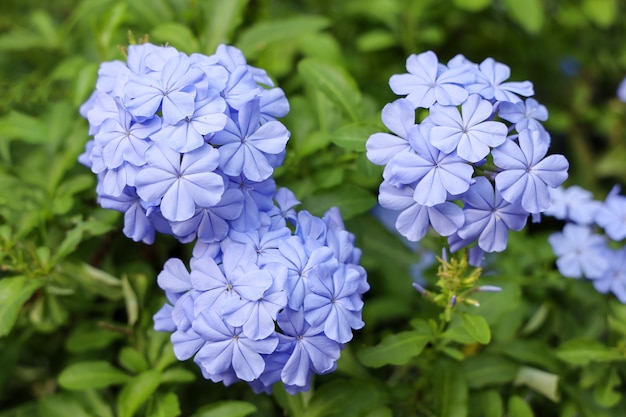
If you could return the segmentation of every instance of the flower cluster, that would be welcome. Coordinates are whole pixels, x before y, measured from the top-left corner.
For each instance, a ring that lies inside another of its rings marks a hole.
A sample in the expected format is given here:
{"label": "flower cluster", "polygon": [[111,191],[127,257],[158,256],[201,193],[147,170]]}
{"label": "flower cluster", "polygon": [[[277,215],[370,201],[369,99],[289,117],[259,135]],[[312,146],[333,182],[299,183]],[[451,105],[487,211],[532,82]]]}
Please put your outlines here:
{"label": "flower cluster", "polygon": [[188,56],[171,48],[146,44],[129,46],[127,64],[118,61],[101,64],[95,92],[81,108],[93,136],[79,160],[98,176],[97,196],[102,207],[124,212],[124,233],[133,240],[153,243],[156,232],[171,234],[184,243],[195,241],[189,272],[182,259],[170,258],[156,279],[169,301],[154,315],[155,329],[170,332],[175,354],[180,361],[193,357],[206,378],[228,385],[239,380],[247,381],[256,392],[269,391],[274,383],[281,381],[290,393],[308,389],[313,375],[333,372],[343,346],[352,339],[352,329],[361,329],[362,294],[369,289],[365,271],[359,264],[361,252],[354,245],[354,235],[346,231],[338,208],[330,209],[322,219],[303,211],[297,213],[293,207],[300,204],[290,190],[277,189],[271,174],[282,163],[289,132],[277,119],[290,110],[284,94],[262,70],[249,66],[239,49],[222,45],[212,57],[196,54]]}
{"label": "flower cluster", "polygon": [[[620,188],[615,186],[603,202],[595,200],[590,192],[577,186],[572,186],[566,189],[560,187],[551,191],[552,206],[543,213],[567,222],[562,231],[551,235],[548,240],[558,258],[556,263],[559,271],[563,276],[573,278],[586,278],[592,281],[595,288],[602,293],[612,292],[622,303],[626,303],[626,247],[624,243],[626,236],[626,196],[620,195]],[[604,234],[600,233],[603,228]]]}
{"label": "flower cluster", "polygon": [[[429,51],[408,57],[406,64],[408,73],[392,75],[389,84],[394,93],[405,97],[388,104],[382,109],[382,122],[393,133],[375,133],[366,141],[367,156],[373,163],[385,166],[378,200],[383,207],[401,212],[395,224],[398,231],[410,240],[417,241],[423,238],[431,226],[439,235],[446,236],[452,252],[477,242],[471,251],[472,264],[479,265],[483,252],[498,252],[506,249],[508,230],[522,230],[529,215],[538,215],[550,206],[549,190],[561,185],[567,177],[568,161],[561,155],[546,156],[551,137],[542,124],[548,117],[546,108],[530,97],[534,94],[531,82],[509,82],[510,68],[489,58],[477,65],[459,54],[445,65],[439,62],[435,53]],[[417,121],[415,111],[420,108],[429,110],[426,117]]]}
{"label": "flower cluster", "polygon": [[354,247],[354,236],[345,230],[338,209],[330,209],[321,220],[305,211],[296,214],[290,207],[297,203],[291,192],[281,189],[277,194],[280,208],[274,207],[264,219],[262,226],[254,232],[243,233],[234,231],[220,243],[196,245],[189,272],[181,260],[175,258],[168,260],[158,278],[158,284],[165,292],[169,301],[155,316],[156,330],[171,331],[174,351],[178,359],[185,360],[193,356],[206,378],[228,385],[239,380],[247,381],[255,391],[270,391],[273,384],[282,380],[288,392],[293,393],[309,388],[312,376],[333,371],[342,348],[352,337],[352,329],[360,329],[364,324],[361,318],[362,303],[361,295],[369,289],[364,269],[358,265],[361,251]]}
{"label": "flower cluster", "polygon": [[[222,240],[231,227],[243,231],[247,230],[250,221],[258,227],[257,206],[269,208],[275,186],[271,177],[273,170],[282,163],[289,132],[276,118],[287,114],[289,106],[282,89],[273,87],[272,81],[263,70],[249,66],[240,50],[230,46],[220,45],[212,57],[199,54],[186,55],[171,47],[162,47],[146,43],[128,47],[127,62],[116,61],[103,63],[99,69],[96,90],[80,109],[81,115],[89,121],[89,133],[94,136],[79,159],[98,176],[97,194],[102,207],[124,212],[124,233],[133,240],[153,243],[156,231],[176,236],[181,242],[188,242],[196,238],[207,243]],[[269,196],[264,202],[258,202],[253,193]]]}

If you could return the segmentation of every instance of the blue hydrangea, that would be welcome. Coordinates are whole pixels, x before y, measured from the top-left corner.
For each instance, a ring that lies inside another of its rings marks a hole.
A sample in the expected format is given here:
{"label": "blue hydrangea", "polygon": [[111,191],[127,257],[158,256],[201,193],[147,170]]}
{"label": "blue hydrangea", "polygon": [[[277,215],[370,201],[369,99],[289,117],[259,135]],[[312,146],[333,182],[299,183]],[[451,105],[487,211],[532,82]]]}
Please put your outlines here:
{"label": "blue hydrangea", "polygon": [[552,193],[552,205],[545,213],[566,222],[562,231],[552,234],[549,238],[554,254],[557,256],[556,265],[560,273],[565,277],[589,279],[600,293],[613,293],[622,303],[626,303],[626,253],[624,225],[626,215],[626,197],[619,194],[620,187],[615,185],[603,202],[593,199],[592,193],[578,186],[572,186]]}
{"label": "blue hydrangea", "polygon": [[[242,231],[258,229],[258,213],[274,206],[271,201],[275,188],[271,177],[273,170],[282,164],[289,132],[277,119],[288,114],[289,105],[282,90],[277,88],[264,70],[248,65],[241,51],[231,46],[220,45],[214,55],[193,54],[189,56],[171,47],[146,44],[129,46],[126,63],[119,61],[105,62],[99,68],[95,91],[80,109],[80,114],[89,121],[89,132],[93,137],[78,160],[91,169],[98,179],[97,191],[99,204],[124,213],[124,233],[133,240],[152,243],[155,232],[171,234],[184,243],[199,238],[205,243],[216,242],[225,238],[232,227]],[[264,190],[266,202],[250,201],[250,189]],[[247,190],[235,191],[235,187],[243,184]]]}
{"label": "blue hydrangea", "polygon": [[273,383],[282,382],[290,393],[309,389],[313,375],[334,371],[341,350],[352,337],[352,331],[364,326],[361,316],[363,305],[362,296],[368,289],[365,270],[359,265],[361,253],[354,245],[354,235],[346,231],[338,209],[331,209],[320,219],[305,211],[295,212],[292,207],[298,202],[290,191],[282,189],[275,193],[280,204],[265,212],[257,229],[242,231],[231,228],[226,238],[218,242],[207,243],[198,241],[188,270],[181,260],[174,258],[167,261],[156,282],[165,291],[168,302],[153,316],[157,330],[173,332],[171,338],[177,358],[183,360],[193,357],[207,379],[228,385],[240,380],[247,381],[255,391],[270,391]]}
{"label": "blue hydrangea", "polygon": [[[391,133],[379,132],[372,134],[366,142],[367,156],[372,163],[384,166],[383,181],[379,190],[379,202],[382,207],[400,212],[394,224],[400,234],[412,241],[421,240],[431,228],[439,235],[446,236],[452,252],[469,246],[473,266],[479,265],[484,252],[502,251],[506,246],[508,230],[521,230],[531,214],[534,220],[551,206],[550,194],[567,179],[568,162],[562,155],[547,155],[550,139],[549,134],[542,124],[548,117],[547,109],[532,97],[534,90],[531,81],[509,81],[511,68],[488,57],[478,65],[459,54],[443,65],[434,52],[428,51],[408,58],[406,64],[407,73],[392,75],[389,82],[392,91],[403,97],[383,107],[382,120]],[[420,118],[415,117],[418,107],[427,110],[418,112]]]}

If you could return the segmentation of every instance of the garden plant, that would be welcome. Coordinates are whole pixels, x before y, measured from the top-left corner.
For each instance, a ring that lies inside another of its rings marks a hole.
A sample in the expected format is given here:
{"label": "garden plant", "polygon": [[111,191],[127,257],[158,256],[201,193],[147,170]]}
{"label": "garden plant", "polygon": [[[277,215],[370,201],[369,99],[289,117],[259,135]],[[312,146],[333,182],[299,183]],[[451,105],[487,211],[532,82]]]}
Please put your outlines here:
{"label": "garden plant", "polygon": [[0,417],[224,417],[265,416],[609,417],[626,415],[626,49],[626,6],[617,0],[64,0],[50,2],[7,0],[0,5],[0,366]]}

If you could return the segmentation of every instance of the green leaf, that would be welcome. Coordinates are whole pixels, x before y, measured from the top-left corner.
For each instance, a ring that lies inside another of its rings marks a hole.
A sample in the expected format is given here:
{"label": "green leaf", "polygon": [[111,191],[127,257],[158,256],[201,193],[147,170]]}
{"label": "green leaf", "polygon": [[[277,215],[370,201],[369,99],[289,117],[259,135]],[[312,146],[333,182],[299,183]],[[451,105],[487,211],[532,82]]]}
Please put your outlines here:
{"label": "green leaf", "polygon": [[221,401],[202,407],[194,413],[191,417],[245,417],[257,411],[257,409],[255,405],[251,403],[242,401]]}
{"label": "green leaf", "polygon": [[244,54],[249,59],[255,59],[259,53],[272,44],[288,42],[320,31],[331,25],[330,20],[325,17],[319,16],[296,15],[287,19],[279,20],[265,21],[259,22],[242,32],[236,45]]}
{"label": "green leaf", "polygon": [[16,323],[20,311],[23,305],[41,285],[41,282],[21,276],[5,278],[0,279],[0,337],[8,334]]}
{"label": "green leaf", "polygon": [[[383,405],[387,401],[385,387],[373,381],[345,380],[336,380],[330,383],[325,384],[317,389],[308,403],[302,417],[318,417],[325,416],[329,417],[362,416],[367,412]],[[347,397],[351,401],[346,401]]]}
{"label": "green leaf", "polygon": [[331,142],[342,148],[349,150],[361,152],[366,152],[365,145],[367,140],[371,135],[379,130],[379,128],[375,126],[362,124],[354,124],[343,126],[331,134]]}
{"label": "green leaf", "polygon": [[39,415],[47,417],[92,417],[93,415],[85,409],[81,403],[67,392],[43,397],[39,402]]}
{"label": "green leaf", "polygon": [[496,385],[507,383],[513,380],[518,372],[519,366],[507,359],[496,355],[484,353],[480,355],[471,356],[462,362],[461,366],[464,375],[470,388],[481,388],[485,386]]}
{"label": "green leaf", "polygon": [[554,402],[559,402],[558,386],[559,376],[542,370],[530,367],[521,367],[518,372],[513,383],[515,385],[525,385],[542,394]]}
{"label": "green leaf", "polygon": [[586,365],[593,361],[600,362],[622,360],[626,359],[623,355],[616,351],[611,350],[599,341],[582,339],[572,339],[560,345],[556,352],[558,358],[572,365]]}
{"label": "green leaf", "polygon": [[64,369],[59,376],[59,384],[66,389],[75,390],[85,390],[93,388],[101,388],[126,382],[131,378],[127,374],[105,361],[87,361],[73,364]]}
{"label": "green leaf", "polygon": [[393,46],[396,44],[396,40],[393,34],[388,31],[384,30],[372,30],[365,33],[357,38],[357,47],[360,51],[365,52],[369,52],[376,51],[388,48]]}
{"label": "green leaf", "polygon": [[345,184],[338,187],[318,193],[308,198],[304,198],[303,206],[308,210],[315,215],[322,215],[329,209],[334,206],[339,207],[344,220],[350,219],[358,214],[364,213],[370,210],[376,203],[376,197],[372,195],[369,191],[357,186],[349,184]]}
{"label": "green leaf", "polygon": [[509,342],[502,348],[501,353],[508,357],[520,362],[536,365],[549,371],[556,372],[558,371],[558,362],[554,353],[553,349],[544,342],[540,340],[535,340],[517,339]]}
{"label": "green leaf", "polygon": [[453,0],[453,4],[460,9],[470,11],[479,11],[487,7],[491,4],[491,0]]}
{"label": "green leaf", "polygon": [[489,326],[485,319],[482,316],[469,314],[467,313],[461,313],[462,321],[463,326],[470,336],[480,343],[484,344],[488,344],[491,339],[491,334]]}
{"label": "green leaf", "polygon": [[515,0],[504,0],[510,18],[515,21],[527,31],[532,34],[538,34],[543,26],[544,16],[543,4],[542,0],[527,0],[523,1]]}
{"label": "green leaf", "polygon": [[534,414],[531,408],[525,400],[518,396],[513,396],[509,398],[508,405],[508,417],[534,417]]}
{"label": "green leaf", "polygon": [[466,381],[466,376],[462,373],[458,364],[445,360],[440,360],[435,366],[433,378],[434,390],[436,397],[437,417],[466,417],[468,413],[468,387]]}
{"label": "green leaf", "polygon": [[142,404],[144,404],[157,389],[161,381],[161,375],[159,371],[153,370],[148,370],[130,379],[123,387],[118,397],[118,411],[119,417],[132,417]]}
{"label": "green leaf", "polygon": [[162,43],[171,45],[181,51],[191,54],[199,51],[200,47],[199,43],[192,31],[188,26],[177,22],[165,22],[158,25],[152,29],[151,34],[154,39]]}
{"label": "green leaf", "polygon": [[476,400],[482,412],[481,417],[502,417],[504,414],[504,407],[502,399],[500,393],[495,389],[491,389],[474,394],[478,396]]}
{"label": "green leaf", "polygon": [[583,0],[582,9],[585,15],[594,23],[603,28],[607,28],[614,24],[616,19],[619,15],[618,10],[618,4],[616,0]]}
{"label": "green leaf", "polygon": [[593,392],[593,396],[597,403],[604,407],[610,408],[616,405],[621,400],[621,393],[614,390],[621,384],[621,380],[616,368],[613,367],[608,370],[608,375],[605,375],[594,388]]}
{"label": "green leaf", "polygon": [[41,122],[39,118],[34,117],[16,111],[12,111],[8,114],[0,119],[0,140],[14,139],[18,139],[27,143],[36,144],[45,144],[49,139],[47,126]]}
{"label": "green leaf", "polygon": [[160,396],[156,397],[152,407],[150,411],[147,415],[147,417],[176,417],[181,415],[180,405],[178,398],[176,394],[172,392],[168,392],[167,394]]}
{"label": "green leaf", "polygon": [[371,367],[379,367],[390,364],[393,365],[402,365],[419,355],[430,340],[432,336],[429,334],[425,334],[414,331],[406,331],[399,333],[386,336],[381,343],[376,346],[364,349],[358,352],[357,356],[364,365]]}
{"label": "green leaf", "polygon": [[120,352],[118,360],[120,365],[131,372],[138,373],[142,372],[148,369],[149,365],[145,357],[138,350],[134,348],[129,346],[125,346]]}
{"label": "green leaf", "polygon": [[361,105],[361,95],[356,83],[352,77],[341,67],[313,59],[303,59],[298,65],[298,71],[305,81],[311,84],[315,88],[317,88],[332,101],[336,104],[356,123],[359,119],[358,115]]}
{"label": "green leaf", "polygon": [[206,54],[213,54],[218,45],[225,43],[231,43],[231,37],[235,29],[242,23],[248,0],[232,0],[228,1],[212,0],[199,2],[205,15],[204,33],[201,38],[204,48]]}
{"label": "green leaf", "polygon": [[79,353],[101,349],[109,345],[114,341],[122,337],[121,333],[102,328],[92,321],[84,323],[74,328],[66,340],[66,347],[70,353]]}
{"label": "green leaf", "polygon": [[195,374],[188,370],[181,367],[173,367],[175,368],[170,368],[164,371],[161,377],[161,383],[182,383],[193,382],[196,378]]}

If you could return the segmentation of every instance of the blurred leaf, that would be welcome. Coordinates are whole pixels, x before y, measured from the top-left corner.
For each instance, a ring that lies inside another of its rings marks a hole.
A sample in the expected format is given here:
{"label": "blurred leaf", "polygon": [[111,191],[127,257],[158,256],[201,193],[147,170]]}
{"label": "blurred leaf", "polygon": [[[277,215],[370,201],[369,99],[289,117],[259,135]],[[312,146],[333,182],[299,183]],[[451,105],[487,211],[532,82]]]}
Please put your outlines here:
{"label": "blurred leaf", "polygon": [[435,364],[433,377],[434,391],[436,398],[436,407],[438,411],[436,415],[439,417],[465,417],[468,413],[468,387],[466,381],[466,375],[462,372],[458,365],[447,360],[441,360]]}
{"label": "blurred leaf", "polygon": [[369,52],[376,51],[388,48],[393,46],[396,44],[396,40],[392,33],[384,30],[372,30],[365,33],[357,38],[357,46],[360,51],[365,52]]}
{"label": "blurred leaf", "polygon": [[375,126],[362,124],[352,124],[350,125],[343,126],[331,134],[331,142],[338,146],[345,149],[361,152],[365,152],[365,143],[369,137],[371,135],[379,130],[379,128]]}
{"label": "blurred leaf", "polygon": [[558,386],[559,376],[555,374],[546,372],[542,370],[530,367],[521,367],[518,372],[513,383],[515,385],[525,385],[533,389],[555,402],[559,402]]}
{"label": "blurred leaf", "polygon": [[259,53],[272,44],[291,41],[309,34],[318,32],[324,29],[330,25],[330,21],[326,18],[321,16],[295,16],[281,20],[263,21],[256,24],[243,31],[236,45],[250,59],[255,59]]}
{"label": "blurred leaf", "polygon": [[457,7],[464,10],[471,11],[478,11],[483,9],[487,7],[491,4],[491,0],[453,0],[453,4]]}
{"label": "blurred leaf", "polygon": [[139,303],[138,296],[130,283],[127,275],[123,275],[121,280],[122,288],[122,294],[123,292],[126,308],[126,312],[128,319],[128,324],[132,326],[135,324],[139,317]]}
{"label": "blurred leaf", "polygon": [[121,384],[129,380],[130,376],[105,361],[87,361],[73,364],[65,368],[59,376],[59,384],[66,389],[75,390],[85,390],[93,388],[101,388],[113,385]]}
{"label": "blurred leaf", "polygon": [[622,360],[626,359],[623,355],[616,351],[611,350],[600,342],[595,340],[576,339],[572,339],[561,344],[557,349],[556,354],[558,358],[568,363],[575,365],[586,365],[593,361],[599,361],[597,362]]}
{"label": "blurred leaf", "polygon": [[214,53],[218,45],[223,43],[228,44],[232,43],[232,35],[234,31],[242,23],[244,13],[249,0],[231,0],[226,2],[218,0],[208,0],[200,3],[204,10],[205,21],[204,26],[205,31],[201,37],[202,42],[206,54],[210,54]]}
{"label": "blurred leaf", "polygon": [[507,383],[512,381],[518,372],[519,366],[507,359],[500,356],[484,353],[479,355],[471,356],[461,363],[463,373],[470,388],[476,388]]}
{"label": "blurred leaf", "polygon": [[181,412],[178,398],[176,394],[172,392],[168,392],[167,394],[160,396],[156,397],[151,410],[147,415],[147,417],[173,417],[182,416]]}
{"label": "blurred leaf", "polygon": [[174,367],[166,370],[162,373],[161,380],[162,383],[178,383],[176,384],[192,382],[196,379],[195,373],[181,367]]}
{"label": "blurred leaf", "polygon": [[327,97],[335,103],[356,123],[359,119],[357,115],[360,109],[361,95],[356,83],[352,77],[341,67],[313,59],[303,59],[298,65],[298,71],[305,81],[312,84],[315,88],[319,88]]}
{"label": "blurred leaf", "polygon": [[[130,14],[140,20],[145,21],[152,26],[155,26],[163,22],[171,21],[175,20],[174,12],[170,3],[168,0],[135,0],[127,3],[130,8],[135,10],[130,11]],[[140,37],[144,34],[143,33],[136,34]]]}
{"label": "blurred leaf", "polygon": [[47,396],[41,399],[39,403],[39,412],[41,416],[50,417],[94,417],[89,411],[85,409],[81,403],[67,393],[60,393],[55,395]]}
{"label": "blurred leaf", "polygon": [[139,373],[144,371],[148,369],[149,367],[148,363],[144,356],[140,352],[134,348],[129,346],[125,346],[120,352],[118,360],[121,366],[133,373]]}
{"label": "blurred leaf", "polygon": [[618,5],[616,0],[583,0],[582,9],[585,15],[594,23],[601,27],[606,28],[610,27],[615,21],[618,15]]}
{"label": "blurred leaf", "polygon": [[502,417],[504,414],[504,407],[502,399],[500,393],[495,389],[491,389],[474,394],[478,396],[477,401],[480,407],[481,415],[483,417]]}
{"label": "blurred leaf", "polygon": [[118,397],[118,411],[119,417],[132,417],[135,413],[148,399],[155,392],[159,385],[161,376],[160,372],[155,370],[148,370],[128,380],[121,390]]}
{"label": "blurred leaf", "polygon": [[122,334],[100,327],[94,322],[86,322],[74,328],[66,340],[66,347],[70,353],[79,353],[101,349],[109,345],[114,341],[122,337]]}
{"label": "blurred leaf", "polygon": [[257,409],[255,405],[251,403],[242,401],[221,401],[202,407],[194,413],[191,417],[245,417],[257,411]]}
{"label": "blurred leaf", "polygon": [[23,305],[41,285],[41,282],[33,279],[29,279],[23,276],[7,277],[0,279],[0,337],[8,334],[14,326],[20,311]]}
{"label": "blurred leaf", "polygon": [[527,0],[522,2],[517,0],[504,0],[508,14],[511,19],[519,24],[528,32],[532,34],[538,34],[542,29],[544,21],[544,8],[542,0]]}
{"label": "blurred leaf", "polygon": [[111,300],[117,300],[122,298],[121,280],[102,270],[94,267],[84,262],[79,263],[75,262],[63,262],[56,266],[55,272],[66,277],[71,281],[81,284],[85,291],[97,294]]}
{"label": "blurred leaf", "polygon": [[614,406],[621,400],[622,392],[614,390],[619,387],[621,383],[621,380],[616,368],[611,367],[604,376],[594,388],[593,392],[593,396],[596,402],[602,406],[609,408]]}
{"label": "blurred leaf", "polygon": [[321,192],[309,198],[305,198],[303,202],[303,207],[315,215],[321,215],[333,206],[338,206],[345,221],[359,214],[369,211],[376,203],[376,198],[368,191],[355,185],[345,184],[329,190]]}
{"label": "blurred leaf", "polygon": [[534,417],[534,414],[531,408],[525,400],[518,396],[513,396],[509,398],[508,405],[508,417]]}
{"label": "blurred leaf", "polygon": [[416,331],[406,331],[399,333],[386,336],[381,343],[373,347],[362,349],[357,355],[360,361],[365,365],[371,367],[379,367],[390,364],[393,365],[401,365],[405,364],[413,358],[419,355],[431,339],[433,335],[429,334],[420,333]]}
{"label": "blurred leaf", "polygon": [[5,140],[10,139],[18,139],[27,143],[36,144],[45,144],[48,140],[48,127],[41,122],[39,118],[33,117],[16,111],[12,111],[7,115],[1,118],[0,119],[0,138]]}
{"label": "blurred leaf", "polygon": [[188,54],[197,53],[200,49],[199,42],[189,27],[183,24],[175,22],[165,22],[158,25],[151,30],[151,34],[154,39],[155,40],[161,43],[170,45]]}
{"label": "blurred leaf", "polygon": [[484,344],[488,344],[491,339],[491,334],[489,326],[486,321],[482,316],[463,313],[461,314],[463,326],[470,336],[480,343]]}
{"label": "blurred leaf", "polygon": [[[320,417],[325,416],[329,417],[362,416],[369,411],[383,405],[386,400],[385,392],[383,388],[376,383],[367,381],[357,380],[342,380],[340,379],[319,387],[315,392],[308,403],[305,411],[302,417]],[[345,401],[348,397],[351,401]]]}
{"label": "blurred leaf", "polygon": [[540,366],[550,371],[556,372],[558,368],[556,358],[553,349],[549,347],[546,343],[540,340],[524,339],[516,339],[509,342],[502,348],[501,352],[505,355],[517,361]]}

